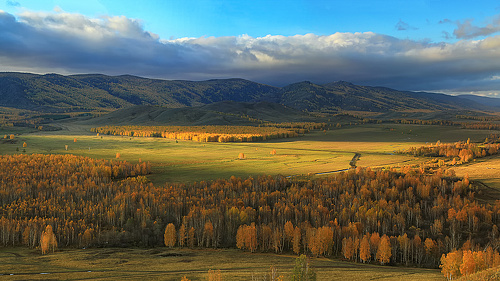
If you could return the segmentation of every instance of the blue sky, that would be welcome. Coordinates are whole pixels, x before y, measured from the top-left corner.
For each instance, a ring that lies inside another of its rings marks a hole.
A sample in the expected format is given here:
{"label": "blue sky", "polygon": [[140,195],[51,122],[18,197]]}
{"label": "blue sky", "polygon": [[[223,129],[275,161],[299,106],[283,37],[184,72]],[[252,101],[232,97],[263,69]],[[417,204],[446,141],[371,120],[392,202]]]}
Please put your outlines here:
{"label": "blue sky", "polygon": [[102,73],[111,75],[130,74],[154,78],[199,80],[238,77],[278,86],[305,80],[320,84],[340,80],[346,80],[357,84],[392,87],[397,89],[435,91],[455,94],[470,93],[494,96],[500,94],[500,2],[496,1],[381,0],[323,1],[305,0],[273,1],[249,0],[245,1],[185,0],[141,1],[89,0],[84,1],[0,0],[0,63],[0,71],[15,71],[70,74],[83,73]]}

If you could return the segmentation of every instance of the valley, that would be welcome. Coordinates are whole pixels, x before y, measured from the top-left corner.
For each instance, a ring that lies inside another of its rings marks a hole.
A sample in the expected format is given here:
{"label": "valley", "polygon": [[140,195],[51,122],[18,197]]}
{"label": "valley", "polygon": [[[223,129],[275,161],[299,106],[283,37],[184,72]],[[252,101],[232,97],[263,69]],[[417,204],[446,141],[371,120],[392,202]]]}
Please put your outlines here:
{"label": "valley", "polygon": [[[500,243],[497,233],[500,193],[500,157],[497,153],[498,115],[494,110],[462,99],[430,94],[401,92],[384,88],[357,86],[343,81],[320,86],[309,83],[300,83],[277,89],[240,80],[193,82],[183,81],[151,81],[133,77],[115,77],[111,86],[110,77],[92,76],[45,76],[24,76],[31,83],[55,83],[65,91],[70,87],[116,93],[119,84],[161,87],[158,96],[171,84],[187,92],[202,89],[200,96],[185,104],[147,102],[128,89],[128,103],[100,103],[84,108],[86,98],[76,91],[72,108],[65,102],[55,102],[50,107],[39,107],[33,103],[23,108],[5,107],[0,130],[0,161],[7,184],[3,182],[0,237],[3,264],[0,273],[13,275],[12,280],[35,280],[47,278],[77,280],[84,278],[115,280],[141,278],[156,280],[179,280],[186,275],[192,280],[204,280],[209,270],[220,270],[227,280],[247,280],[267,276],[271,265],[287,278],[293,274],[294,260],[301,254],[308,255],[319,280],[337,280],[345,278],[396,280],[410,276],[412,280],[445,280],[439,266],[448,264],[441,258],[458,250],[490,253],[484,257],[484,269],[498,266],[500,255],[494,250]],[[414,156],[406,152],[410,147],[436,149],[445,144],[459,148],[472,157],[463,163],[450,156]],[[51,226],[58,250],[49,252],[42,241]],[[379,252],[382,240],[389,244],[389,257],[384,259]],[[306,124],[320,124],[306,131],[283,133]],[[276,133],[280,138],[255,137],[260,133]],[[339,101],[341,96],[360,97],[355,101]],[[169,225],[174,227],[173,240],[167,240]],[[362,252],[362,240],[369,241],[368,252]],[[244,88],[253,90],[254,95],[236,93]],[[254,137],[240,137],[251,131]],[[53,86],[44,95],[52,95]]]}

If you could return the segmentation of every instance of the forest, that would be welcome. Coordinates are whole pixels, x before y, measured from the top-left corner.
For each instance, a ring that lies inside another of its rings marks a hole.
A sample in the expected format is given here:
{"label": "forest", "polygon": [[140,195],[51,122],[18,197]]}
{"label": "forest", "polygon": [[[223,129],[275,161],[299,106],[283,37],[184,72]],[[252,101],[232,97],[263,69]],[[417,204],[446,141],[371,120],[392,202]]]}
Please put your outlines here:
{"label": "forest", "polygon": [[401,154],[407,154],[415,156],[438,157],[443,157],[452,159],[452,165],[461,164],[466,163],[474,159],[481,158],[497,154],[500,147],[500,143],[488,143],[490,142],[494,142],[498,140],[498,135],[490,135],[483,144],[471,143],[469,138],[466,142],[446,143],[442,143],[438,141],[434,145],[433,143],[419,147],[411,147],[408,149],[397,152]]}
{"label": "forest", "polygon": [[198,126],[107,126],[90,129],[98,134],[138,137],[158,137],[179,140],[189,140],[203,142],[246,142],[263,141],[272,139],[297,137],[299,134],[303,134],[309,132],[309,130],[323,127],[324,125],[320,123],[281,123],[277,124],[267,124],[264,126],[220,126],[216,125]]}
{"label": "forest", "polygon": [[[0,242],[4,245],[50,248],[56,241],[59,247],[170,246],[201,248],[235,247],[250,251],[304,254],[315,256],[340,257],[357,262],[371,262],[430,267],[442,266],[444,274],[450,278],[498,265],[500,260],[497,250],[500,240],[500,234],[497,226],[500,221],[500,201],[493,205],[479,203],[474,200],[475,190],[468,178],[458,178],[448,171],[439,168],[434,174],[426,174],[420,169],[389,169],[375,170],[360,167],[326,177],[305,180],[275,176],[221,179],[213,181],[155,186],[143,176],[151,172],[151,165],[146,162],[132,164],[117,160],[98,160],[72,155],[18,155],[0,155]],[[462,264],[471,256],[474,264],[460,270]],[[459,263],[459,271],[453,265]]]}

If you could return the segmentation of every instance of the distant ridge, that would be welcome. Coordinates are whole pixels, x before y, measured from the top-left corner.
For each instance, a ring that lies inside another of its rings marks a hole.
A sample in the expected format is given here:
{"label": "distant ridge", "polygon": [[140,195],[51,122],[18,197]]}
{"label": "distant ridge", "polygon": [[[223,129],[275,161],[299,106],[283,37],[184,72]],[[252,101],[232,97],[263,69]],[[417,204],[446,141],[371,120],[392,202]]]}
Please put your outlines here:
{"label": "distant ridge", "polygon": [[465,99],[471,100],[472,101],[483,105],[488,106],[500,107],[500,98],[494,98],[481,96],[473,95],[461,95],[458,97]]}
{"label": "distant ridge", "polygon": [[14,73],[0,73],[0,106],[44,112],[77,112],[108,111],[139,105],[161,106],[167,108],[180,108],[206,105],[226,101],[254,103],[261,102],[277,103],[300,110],[311,112],[364,111],[379,112],[418,110],[496,110],[496,108],[465,98],[440,94],[403,91],[380,87],[361,86],[342,81],[319,85],[306,81],[296,83],[280,88],[241,79],[219,79],[203,81],[163,80],[138,77],[129,75],[109,76],[98,74],[90,74],[65,76],[56,74],[39,75],[26,73]]}

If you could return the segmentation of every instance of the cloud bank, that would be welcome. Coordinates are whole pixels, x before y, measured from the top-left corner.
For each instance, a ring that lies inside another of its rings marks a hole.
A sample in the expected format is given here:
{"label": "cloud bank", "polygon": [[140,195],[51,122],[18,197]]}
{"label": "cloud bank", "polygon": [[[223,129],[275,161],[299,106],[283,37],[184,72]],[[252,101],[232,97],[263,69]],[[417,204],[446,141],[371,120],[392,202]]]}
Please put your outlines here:
{"label": "cloud bank", "polygon": [[42,73],[54,72],[63,74],[84,73],[102,73],[112,75],[129,74],[156,78],[197,80],[238,77],[279,86],[298,81],[309,80],[316,83],[325,83],[343,79],[358,84],[385,86],[405,90],[429,90],[449,92],[468,92],[473,91],[498,92],[500,84],[500,36],[493,36],[480,40],[462,40],[455,43],[436,43],[407,40],[370,32],[360,33],[336,33],[329,35],[310,34],[290,36],[270,35],[256,38],[248,36],[185,38],[165,40],[145,30],[140,20],[123,17],[106,16],[95,18],[60,11],[51,13],[35,12],[24,12],[16,16],[0,11],[0,71],[20,71]]}

